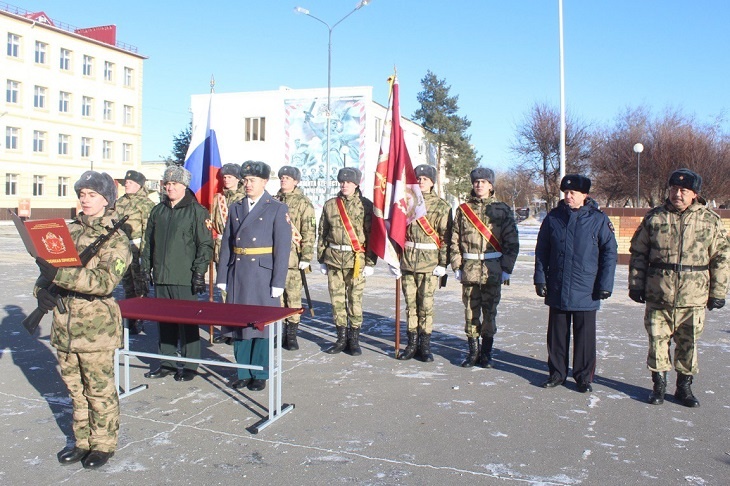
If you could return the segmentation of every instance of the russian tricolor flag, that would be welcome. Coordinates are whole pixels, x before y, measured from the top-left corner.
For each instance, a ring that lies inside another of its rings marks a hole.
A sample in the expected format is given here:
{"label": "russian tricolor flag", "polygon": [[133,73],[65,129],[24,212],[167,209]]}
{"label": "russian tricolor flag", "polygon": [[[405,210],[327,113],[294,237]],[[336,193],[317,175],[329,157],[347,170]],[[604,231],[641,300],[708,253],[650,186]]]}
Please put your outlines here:
{"label": "russian tricolor flag", "polygon": [[191,138],[184,166],[192,175],[191,182],[189,187],[195,194],[200,204],[210,210],[215,195],[219,190],[219,181],[218,172],[222,166],[215,131],[211,124],[212,116],[213,93],[211,93],[206,113],[194,114]]}

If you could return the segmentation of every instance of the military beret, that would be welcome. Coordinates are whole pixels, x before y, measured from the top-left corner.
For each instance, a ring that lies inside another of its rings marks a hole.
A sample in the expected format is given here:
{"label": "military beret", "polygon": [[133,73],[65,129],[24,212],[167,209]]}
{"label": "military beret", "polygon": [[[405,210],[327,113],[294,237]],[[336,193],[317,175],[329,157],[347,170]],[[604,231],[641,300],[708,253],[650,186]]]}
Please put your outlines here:
{"label": "military beret", "polygon": [[278,172],[278,177],[280,178],[283,176],[288,176],[297,181],[301,181],[301,173],[299,169],[295,167],[291,166],[282,166]]}
{"label": "military beret", "polygon": [[241,178],[240,174],[241,170],[237,164],[232,163],[228,163],[223,165],[219,172],[221,177],[228,175],[233,176],[239,179]]}
{"label": "military beret", "polygon": [[494,185],[495,177],[493,170],[483,167],[478,167],[471,171],[470,175],[472,184],[477,180],[481,179],[486,180],[490,182],[490,184]]}
{"label": "military beret", "polygon": [[563,177],[560,186],[560,190],[564,192],[568,190],[578,191],[585,194],[589,193],[591,185],[591,180],[587,177],[581,175],[575,174],[570,174]]}
{"label": "military beret", "polygon": [[263,162],[259,161],[247,161],[242,164],[240,175],[241,173],[241,178],[248,177],[258,177],[262,179],[269,179],[271,171],[270,166]]}
{"label": "military beret", "polygon": [[177,165],[170,165],[165,171],[163,177],[163,184],[167,184],[169,182],[176,182],[184,185],[187,187],[189,187],[191,181],[192,175],[188,170],[181,166]]}
{"label": "military beret", "polygon": [[673,172],[670,177],[668,182],[668,186],[677,186],[691,190],[696,193],[699,193],[701,188],[702,180],[700,175],[686,168],[682,168]]}
{"label": "military beret", "polygon": [[146,177],[141,173],[137,171],[133,170],[128,170],[125,175],[125,180],[131,180],[135,182],[141,186],[144,186],[146,181]]}
{"label": "military beret", "polygon": [[73,186],[78,198],[82,189],[89,189],[96,192],[106,199],[107,203],[107,208],[113,208],[117,197],[117,183],[111,176],[106,173],[101,173],[89,170],[84,172],[79,179]]}
{"label": "military beret", "polygon": [[337,177],[337,181],[340,183],[348,181],[353,183],[359,186],[362,179],[362,174],[360,170],[353,167],[346,167],[339,170]]}
{"label": "military beret", "polygon": [[430,179],[434,184],[436,181],[436,168],[426,164],[421,164],[414,169],[416,177],[424,176]]}

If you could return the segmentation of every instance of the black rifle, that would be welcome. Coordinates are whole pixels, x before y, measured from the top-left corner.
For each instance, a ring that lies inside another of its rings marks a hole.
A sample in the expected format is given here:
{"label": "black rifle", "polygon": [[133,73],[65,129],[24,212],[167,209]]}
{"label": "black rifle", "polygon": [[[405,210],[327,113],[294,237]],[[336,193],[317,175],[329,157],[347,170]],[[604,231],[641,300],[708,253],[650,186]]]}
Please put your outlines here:
{"label": "black rifle", "polygon": [[[83,250],[79,256],[82,266],[85,266],[100,250],[104,243],[108,241],[111,236],[125,224],[129,217],[125,215],[123,218],[118,221],[112,220],[113,225],[107,228],[107,233],[99,236],[87,247]],[[37,307],[31,314],[22,321],[22,324],[29,333],[33,335],[39,325],[42,318],[47,312]],[[60,313],[65,313],[66,309],[59,294],[63,289],[52,283],[44,287],[55,299]]]}
{"label": "black rifle", "polygon": [[308,285],[305,272],[303,269],[300,269],[300,273],[304,289],[307,302],[308,308],[312,317],[316,316],[315,315]]}

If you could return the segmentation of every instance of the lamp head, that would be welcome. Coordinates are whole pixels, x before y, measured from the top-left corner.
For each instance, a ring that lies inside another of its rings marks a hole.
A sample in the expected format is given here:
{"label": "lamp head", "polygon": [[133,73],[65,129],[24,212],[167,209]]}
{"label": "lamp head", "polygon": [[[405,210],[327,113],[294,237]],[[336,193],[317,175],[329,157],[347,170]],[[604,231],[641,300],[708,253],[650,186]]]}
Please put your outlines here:
{"label": "lamp head", "polygon": [[636,143],[633,147],[633,151],[638,154],[642,152],[643,152],[644,148],[643,144],[639,143]]}

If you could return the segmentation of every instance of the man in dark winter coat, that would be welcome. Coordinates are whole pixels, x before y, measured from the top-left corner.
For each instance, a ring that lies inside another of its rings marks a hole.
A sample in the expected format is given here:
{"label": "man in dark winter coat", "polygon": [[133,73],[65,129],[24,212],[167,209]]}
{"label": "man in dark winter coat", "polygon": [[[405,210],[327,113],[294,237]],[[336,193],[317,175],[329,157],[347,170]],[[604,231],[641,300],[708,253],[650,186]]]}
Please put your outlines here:
{"label": "man in dark winter coat", "polygon": [[549,378],[542,386],[549,389],[563,384],[567,376],[569,360],[568,355],[572,323],[574,336],[573,359],[573,376],[581,393],[592,392],[591,384],[596,364],[596,314],[602,300],[612,295],[617,257],[617,244],[611,222],[588,195],[592,183],[589,178],[579,175],[567,175],[562,179],[560,188],[565,194],[565,199],[547,215],[539,231],[535,253],[535,265],[534,282],[537,295],[545,298],[545,304],[550,307],[547,335]]}

